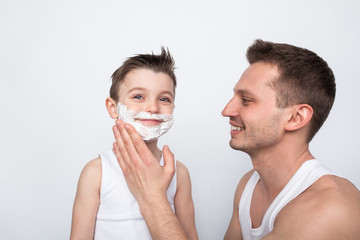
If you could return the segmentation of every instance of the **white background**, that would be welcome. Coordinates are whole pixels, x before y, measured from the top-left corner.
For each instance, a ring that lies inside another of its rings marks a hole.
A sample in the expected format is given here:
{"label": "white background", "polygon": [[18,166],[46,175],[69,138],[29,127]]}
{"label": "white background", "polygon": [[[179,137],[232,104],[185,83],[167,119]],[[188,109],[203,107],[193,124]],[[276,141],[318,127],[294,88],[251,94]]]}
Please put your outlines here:
{"label": "white background", "polygon": [[252,167],[247,155],[233,150],[227,145],[230,138],[228,119],[221,117],[221,111],[232,95],[232,88],[247,65],[245,54],[247,48],[257,38],[278,42],[285,42],[313,50],[326,60],[335,73],[337,84],[337,96],[328,120],[313,141],[311,147],[313,154],[333,169],[348,178],[359,188],[360,184],[359,164],[360,130],[359,124],[360,112],[359,76],[360,62],[360,2],[355,0],[323,1],[306,0],[302,1],[133,1],[88,1],[72,0],[52,1],[0,0],[0,226],[0,239],[65,239],[69,237],[72,207],[79,175],[84,165],[99,153],[110,149],[113,139],[111,128],[113,124],[105,109],[105,99],[108,95],[111,74],[127,57],[140,53],[160,53],[160,46],[168,46],[176,61],[178,82],[176,101],[176,120],[172,130],[161,139],[160,146],[168,143],[178,159],[188,167],[192,179],[197,227],[200,239],[222,239],[231,216],[233,194],[240,177]]}

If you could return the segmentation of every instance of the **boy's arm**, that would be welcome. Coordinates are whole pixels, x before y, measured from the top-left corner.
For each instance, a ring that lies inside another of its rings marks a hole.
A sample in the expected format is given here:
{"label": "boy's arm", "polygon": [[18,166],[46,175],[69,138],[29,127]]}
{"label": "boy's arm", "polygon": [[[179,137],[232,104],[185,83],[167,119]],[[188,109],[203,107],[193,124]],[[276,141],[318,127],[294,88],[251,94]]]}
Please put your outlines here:
{"label": "boy's arm", "polygon": [[178,161],[177,162],[177,191],[175,197],[175,212],[184,230],[189,238],[193,240],[193,239],[197,240],[198,237],[195,224],[194,207],[191,192],[191,182],[189,174],[187,169],[185,165]]}
{"label": "boy's arm", "polygon": [[101,162],[99,158],[97,158],[89,162],[84,168],[79,179],[77,191],[74,203],[72,219],[71,233],[70,238],[71,240],[84,239],[93,239],[94,235],[95,221],[100,199],[101,170]]}
{"label": "boy's arm", "polygon": [[116,124],[113,128],[114,134],[117,142],[113,145],[115,154],[121,167],[130,190],[139,203],[140,210],[146,222],[153,239],[161,240],[162,239],[167,240],[168,239],[181,240],[188,239],[181,225],[173,212],[167,199],[166,191],[174,174],[174,157],[168,148],[164,147],[163,152],[165,165],[162,168],[144,142],[141,137],[132,126],[127,124],[126,130],[123,123],[120,120],[116,120]]}

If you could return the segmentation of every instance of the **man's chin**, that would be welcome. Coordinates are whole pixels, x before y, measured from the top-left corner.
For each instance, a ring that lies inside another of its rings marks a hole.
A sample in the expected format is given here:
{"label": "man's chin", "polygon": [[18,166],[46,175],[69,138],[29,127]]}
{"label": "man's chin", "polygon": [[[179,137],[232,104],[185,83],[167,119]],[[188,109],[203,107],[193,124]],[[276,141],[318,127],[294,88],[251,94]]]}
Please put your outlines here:
{"label": "man's chin", "polygon": [[241,150],[241,149],[238,145],[234,143],[230,140],[229,144],[232,149],[237,150]]}
{"label": "man's chin", "polygon": [[245,147],[242,145],[241,145],[234,143],[231,139],[229,143],[229,144],[232,149],[240,151],[247,152]]}

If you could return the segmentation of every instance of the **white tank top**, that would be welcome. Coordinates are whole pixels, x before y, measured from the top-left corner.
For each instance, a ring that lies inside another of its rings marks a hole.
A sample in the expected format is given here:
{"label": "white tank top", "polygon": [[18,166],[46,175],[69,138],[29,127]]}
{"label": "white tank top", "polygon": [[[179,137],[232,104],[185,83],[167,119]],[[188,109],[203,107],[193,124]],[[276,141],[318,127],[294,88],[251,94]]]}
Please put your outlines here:
{"label": "white tank top", "polygon": [[[102,180],[100,194],[100,202],[96,219],[94,238],[96,240],[129,239],[152,239],[144,219],[140,212],[138,203],[128,188],[127,184],[115,155],[112,150],[111,150],[106,153],[100,155],[102,166]],[[167,193],[168,200],[174,212],[174,198],[176,191],[176,172],[169,186]],[[163,159],[161,159],[160,164],[163,165]]]}
{"label": "white tank top", "polygon": [[250,216],[250,206],[253,192],[256,185],[260,178],[259,174],[256,170],[250,178],[242,194],[239,205],[239,217],[243,239],[246,240],[258,240],[265,236],[274,229],[274,221],[277,215],[284,206],[312,185],[316,180],[325,175],[338,175],[330,170],[318,160],[313,159],[305,162],[302,165],[270,205],[263,218],[261,225],[257,228],[252,228],[252,222]]}

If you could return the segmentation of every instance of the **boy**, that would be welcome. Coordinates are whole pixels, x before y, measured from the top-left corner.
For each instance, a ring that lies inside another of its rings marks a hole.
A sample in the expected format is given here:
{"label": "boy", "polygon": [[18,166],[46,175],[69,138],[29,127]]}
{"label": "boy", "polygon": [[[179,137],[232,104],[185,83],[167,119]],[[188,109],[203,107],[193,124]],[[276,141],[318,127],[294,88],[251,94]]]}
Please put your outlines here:
{"label": "boy", "polygon": [[[162,152],[157,145],[157,139],[171,127],[173,116],[176,79],[174,72],[174,61],[169,52],[162,48],[160,55],[148,54],[137,55],[126,60],[123,65],[112,74],[112,85],[110,91],[110,97],[106,99],[106,107],[111,118],[115,119],[119,118],[123,121],[132,124],[143,138],[146,144],[158,161],[163,165]],[[123,173],[112,150],[91,161],[84,168],[80,177],[74,204],[71,234],[70,239],[152,239],[141,213],[136,200],[128,189]],[[177,160],[176,171],[167,191],[168,200],[176,215],[190,239],[198,239],[194,217],[194,208],[191,193],[191,184],[189,174],[185,166]]]}

